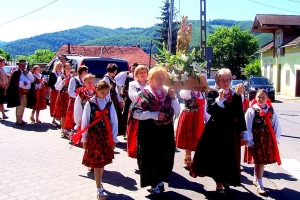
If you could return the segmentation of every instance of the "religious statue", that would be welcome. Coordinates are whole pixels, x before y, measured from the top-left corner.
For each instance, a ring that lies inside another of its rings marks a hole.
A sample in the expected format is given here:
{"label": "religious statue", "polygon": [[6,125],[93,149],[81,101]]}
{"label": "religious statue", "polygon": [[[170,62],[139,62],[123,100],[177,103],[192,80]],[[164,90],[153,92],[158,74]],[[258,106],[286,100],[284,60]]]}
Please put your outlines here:
{"label": "religious statue", "polygon": [[191,39],[192,33],[192,25],[191,23],[187,24],[188,16],[182,16],[182,20],[180,28],[178,31],[177,40],[177,48],[176,53],[180,52],[184,52],[186,55],[189,51],[189,44]]}

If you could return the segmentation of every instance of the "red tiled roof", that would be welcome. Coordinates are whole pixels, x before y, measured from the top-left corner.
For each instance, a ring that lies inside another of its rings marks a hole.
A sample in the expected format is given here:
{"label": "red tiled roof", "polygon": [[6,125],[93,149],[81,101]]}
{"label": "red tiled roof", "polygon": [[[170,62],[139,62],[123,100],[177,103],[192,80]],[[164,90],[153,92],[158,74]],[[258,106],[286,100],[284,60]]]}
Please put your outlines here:
{"label": "red tiled roof", "polygon": [[254,53],[256,54],[257,53],[261,53],[269,50],[273,48],[274,46],[273,40],[271,41],[263,46],[262,46],[260,50],[259,48],[259,50]]}
{"label": "red tiled roof", "polygon": [[269,33],[273,32],[281,27],[287,26],[289,27],[300,28],[300,15],[285,15],[265,14],[257,14],[255,17],[252,28],[252,32],[264,32]]}
{"label": "red tiled roof", "polygon": [[[131,64],[134,62],[137,62],[144,65],[149,66],[150,58],[151,57],[140,48],[136,46],[92,46],[74,45],[70,45],[70,53],[73,54],[78,54],[84,56],[88,56],[95,57],[100,56],[101,50],[102,48],[102,53],[104,57],[108,57],[121,58],[127,60],[128,63]],[[61,54],[67,54],[68,52],[68,45],[63,45],[58,51],[55,56],[55,57]],[[152,57],[151,60],[151,66],[155,66],[156,62]]]}

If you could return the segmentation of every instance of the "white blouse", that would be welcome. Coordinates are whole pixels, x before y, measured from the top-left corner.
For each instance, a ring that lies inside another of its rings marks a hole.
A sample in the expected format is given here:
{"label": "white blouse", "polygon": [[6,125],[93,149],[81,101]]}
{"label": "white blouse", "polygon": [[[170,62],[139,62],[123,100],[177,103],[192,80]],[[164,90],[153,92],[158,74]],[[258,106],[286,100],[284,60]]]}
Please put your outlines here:
{"label": "white blouse", "polygon": [[[138,110],[134,112],[133,115],[134,118],[140,120],[144,120],[151,119],[158,120],[158,117],[159,111],[152,112],[150,111],[142,111]],[[171,100],[171,105],[174,110],[174,115],[178,115],[180,112],[180,106],[179,102],[177,98],[173,99],[175,100]],[[150,85],[148,85],[143,89],[146,89],[150,91],[150,93],[154,94],[154,93],[151,88]],[[167,95],[168,87],[166,86],[164,86],[165,94],[165,96],[163,100],[161,101],[164,101]],[[158,92],[160,91],[155,91]]]}
{"label": "white blouse", "polygon": [[128,77],[133,78],[133,74],[131,73],[127,74],[129,73],[126,71],[122,71],[124,72],[119,72],[114,78],[116,82],[116,84],[120,87],[124,86],[125,84],[126,78]]}
{"label": "white blouse", "polygon": [[76,86],[76,82],[75,79],[77,79],[77,80],[80,84],[82,87],[83,83],[83,79],[80,79],[79,76],[75,76],[77,77],[72,77],[70,80],[68,87],[68,93],[70,97],[75,98],[76,98],[76,94],[75,90]]}
{"label": "white blouse", "polygon": [[[255,114],[255,113],[254,109],[250,108],[249,107],[245,114],[245,118],[246,122],[247,131],[244,131],[244,140],[252,141],[253,139],[252,127],[253,121]],[[280,138],[281,134],[281,127],[279,123],[277,115],[274,110],[274,112],[272,118],[272,124],[277,140]],[[254,103],[253,108],[261,109],[257,104],[255,104]],[[263,109],[264,112],[268,112],[267,111],[269,107],[269,106],[265,109]]]}
{"label": "white blouse", "polygon": [[[114,142],[118,142],[117,136],[118,134],[118,122],[117,115],[114,106],[112,102],[110,109],[110,119],[112,130],[113,138]],[[90,104],[91,103],[87,102],[84,107],[83,112],[81,125],[81,129],[83,129],[88,126],[91,122],[90,121],[90,117],[91,109]],[[98,103],[99,106],[101,110],[105,108],[106,104],[109,102],[109,98],[99,98],[94,96],[89,100],[97,104]],[[87,131],[83,133],[82,138],[82,142],[86,142],[87,141],[86,136],[87,138],[88,131]],[[97,103],[96,102],[97,100]]]}
{"label": "white blouse", "polygon": [[[181,97],[182,98],[185,100],[187,100],[191,99],[191,90],[181,90],[179,93],[179,94]],[[206,100],[205,103],[203,106],[204,114],[203,112],[204,116],[205,123],[207,123],[210,118],[210,115],[207,113],[206,108]],[[205,97],[204,96],[200,94],[199,97],[199,99],[205,99]],[[193,92],[198,92],[198,93],[201,91],[195,91]]]}
{"label": "white blouse", "polygon": [[[215,100],[219,107],[220,107],[224,108],[224,106],[225,108],[224,103],[227,99],[225,98],[221,99],[218,97],[217,96],[216,100]],[[232,89],[227,90],[225,93],[226,94],[228,94],[229,91],[231,90],[231,91],[233,95],[235,91]]]}
{"label": "white blouse", "polygon": [[136,102],[136,99],[138,95],[138,92],[137,90],[139,87],[140,91],[144,89],[146,85],[142,85],[137,81],[136,80],[134,81],[129,82],[128,95],[132,102]]}
{"label": "white blouse", "polygon": [[[25,75],[21,70],[21,73],[19,81],[19,87],[23,89],[30,89],[31,87],[31,83],[35,82],[34,81],[34,78],[31,72],[29,72]],[[27,84],[25,85],[24,83],[26,82]]]}
{"label": "white blouse", "polygon": [[[56,90],[60,91],[63,87],[64,86],[62,76],[58,76],[57,80],[54,86]],[[64,81],[66,79],[65,77]]]}
{"label": "white blouse", "polygon": [[[117,94],[118,100],[118,102],[122,102],[122,100],[119,94],[119,92],[116,86],[115,90]],[[106,76],[108,76],[108,74],[104,74],[107,75],[103,77],[103,81],[104,79],[106,82],[110,84],[110,79]],[[107,96],[107,98],[108,96],[110,100],[111,99],[110,92],[110,90]]]}
{"label": "white blouse", "polygon": [[[42,83],[35,83],[35,90],[43,88],[42,87]],[[38,79],[41,79],[42,77],[42,75],[41,74],[35,75],[37,74],[33,74],[34,77]]]}

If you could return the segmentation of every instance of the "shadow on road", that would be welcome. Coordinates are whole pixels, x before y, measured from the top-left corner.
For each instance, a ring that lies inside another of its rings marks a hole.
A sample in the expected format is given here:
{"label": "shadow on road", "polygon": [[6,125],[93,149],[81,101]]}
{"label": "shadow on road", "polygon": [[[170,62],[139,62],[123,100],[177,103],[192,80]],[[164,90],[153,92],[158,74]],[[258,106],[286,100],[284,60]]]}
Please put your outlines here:
{"label": "shadow on road", "polygon": [[3,120],[1,120],[1,124],[2,124],[6,126],[21,130],[26,131],[44,132],[47,132],[49,130],[58,130],[58,127],[53,126],[51,123],[39,123],[41,124],[29,123],[21,126],[17,126],[14,122]]}

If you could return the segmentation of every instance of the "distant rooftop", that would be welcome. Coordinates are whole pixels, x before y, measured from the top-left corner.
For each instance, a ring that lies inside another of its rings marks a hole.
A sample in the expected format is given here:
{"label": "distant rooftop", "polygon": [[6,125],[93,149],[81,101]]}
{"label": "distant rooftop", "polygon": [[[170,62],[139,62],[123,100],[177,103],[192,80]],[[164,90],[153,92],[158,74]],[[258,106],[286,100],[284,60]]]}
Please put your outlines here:
{"label": "distant rooftop", "polygon": [[252,28],[252,32],[268,33],[272,33],[277,30],[281,29],[283,27],[295,28],[299,28],[300,30],[300,15],[285,15],[267,14],[257,14],[255,17]]}

